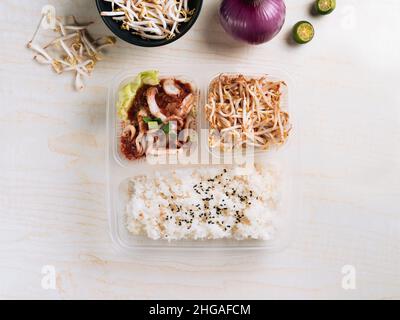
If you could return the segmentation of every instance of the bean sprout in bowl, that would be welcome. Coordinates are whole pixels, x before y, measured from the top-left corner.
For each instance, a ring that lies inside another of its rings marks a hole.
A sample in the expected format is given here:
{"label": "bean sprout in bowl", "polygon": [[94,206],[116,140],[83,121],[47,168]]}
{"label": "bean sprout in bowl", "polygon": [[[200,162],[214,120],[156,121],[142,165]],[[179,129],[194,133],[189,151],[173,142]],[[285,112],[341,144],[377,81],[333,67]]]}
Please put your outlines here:
{"label": "bean sprout in bowl", "polygon": [[145,0],[96,0],[97,6],[102,18],[105,23],[113,33],[126,42],[136,45],[146,47],[153,47],[162,46],[174,42],[185,34],[195,23],[202,7],[202,0],[159,0],[155,1]]}

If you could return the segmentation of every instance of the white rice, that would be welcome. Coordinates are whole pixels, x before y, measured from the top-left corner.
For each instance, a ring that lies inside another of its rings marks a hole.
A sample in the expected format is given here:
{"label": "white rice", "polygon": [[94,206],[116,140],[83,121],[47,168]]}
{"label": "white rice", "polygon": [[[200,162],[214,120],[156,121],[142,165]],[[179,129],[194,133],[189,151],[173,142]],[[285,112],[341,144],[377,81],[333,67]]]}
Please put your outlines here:
{"label": "white rice", "polygon": [[278,194],[277,189],[278,175],[275,169],[259,167],[251,169],[245,176],[234,169],[182,169],[157,173],[152,177],[141,176],[133,178],[130,182],[130,197],[127,207],[127,229],[135,235],[145,235],[152,239],[180,240],[185,239],[213,239],[232,238],[240,240],[245,239],[272,239],[275,233],[278,208]]}

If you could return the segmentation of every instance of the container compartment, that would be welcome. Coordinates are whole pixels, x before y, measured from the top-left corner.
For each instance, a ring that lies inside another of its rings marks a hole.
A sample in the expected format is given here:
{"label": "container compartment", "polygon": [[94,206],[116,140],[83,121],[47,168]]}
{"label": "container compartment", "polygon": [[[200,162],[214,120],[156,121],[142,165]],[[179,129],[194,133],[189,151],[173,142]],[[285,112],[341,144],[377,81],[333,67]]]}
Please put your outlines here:
{"label": "container compartment", "polygon": [[[122,122],[116,113],[109,113],[110,119],[113,123],[113,130],[112,134],[113,146],[113,151],[115,159],[124,167],[135,166],[139,162],[146,162],[146,158],[131,160],[127,159],[121,151],[121,146]],[[195,99],[192,112],[195,116],[195,131],[199,130],[200,127],[199,122],[199,115],[200,91],[198,85],[191,79],[185,76],[168,74],[160,74],[160,80],[167,78],[172,78],[190,84],[195,95]],[[116,106],[118,99],[118,93],[121,88],[132,81],[136,75],[125,75],[120,77],[117,84],[111,88],[109,95],[109,104]],[[155,154],[150,154],[149,157],[150,157],[149,161],[156,162],[160,160]],[[179,154],[182,150],[170,153],[172,159],[174,154]]]}

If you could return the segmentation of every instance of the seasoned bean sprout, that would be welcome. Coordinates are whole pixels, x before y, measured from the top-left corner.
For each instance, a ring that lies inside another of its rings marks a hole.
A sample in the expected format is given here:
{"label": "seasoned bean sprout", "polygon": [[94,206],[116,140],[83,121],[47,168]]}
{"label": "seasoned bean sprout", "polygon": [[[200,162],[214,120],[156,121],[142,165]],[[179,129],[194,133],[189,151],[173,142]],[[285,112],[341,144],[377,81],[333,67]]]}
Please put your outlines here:
{"label": "seasoned bean sprout", "polygon": [[267,77],[251,78],[240,75],[235,76],[229,75],[221,75],[211,83],[208,94],[208,101],[205,107],[207,119],[210,125],[210,130],[209,145],[214,148],[219,147],[223,150],[252,146],[256,148],[267,149],[273,145],[281,145],[286,141],[291,127],[289,123],[289,114],[285,111],[281,109],[281,88],[286,84],[283,82],[276,82],[268,80]]}
{"label": "seasoned bean sprout", "polygon": [[107,16],[111,17],[116,21],[121,22],[121,29],[129,30],[145,39],[159,40],[172,38],[179,33],[179,25],[183,22],[187,22],[191,18],[193,11],[189,10],[188,4],[188,0],[103,0],[111,3],[112,11],[105,11],[101,12],[101,16]]}

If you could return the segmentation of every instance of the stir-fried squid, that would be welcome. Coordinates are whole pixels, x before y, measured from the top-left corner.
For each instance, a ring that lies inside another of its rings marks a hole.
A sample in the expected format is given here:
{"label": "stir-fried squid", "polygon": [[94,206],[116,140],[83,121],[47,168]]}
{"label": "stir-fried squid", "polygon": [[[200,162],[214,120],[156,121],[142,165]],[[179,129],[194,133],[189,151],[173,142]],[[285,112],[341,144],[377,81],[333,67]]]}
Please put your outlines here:
{"label": "stir-fried squid", "polygon": [[116,21],[121,22],[121,28],[127,30],[131,30],[136,34],[146,39],[160,40],[173,37],[179,33],[179,24],[183,22],[187,22],[191,17],[193,13],[188,6],[188,0],[103,0],[111,3],[112,11],[102,11],[100,15],[112,17]]}
{"label": "stir-fried squid", "polygon": [[210,134],[209,143],[211,147],[219,147],[223,150],[251,147],[265,149],[267,149],[273,145],[282,145],[286,140],[291,128],[289,121],[289,114],[285,111],[281,109],[281,87],[287,85],[283,82],[274,82],[267,79],[268,77],[252,78],[241,75],[234,76],[230,75],[221,75],[210,84],[206,108],[206,115],[210,125]]}

